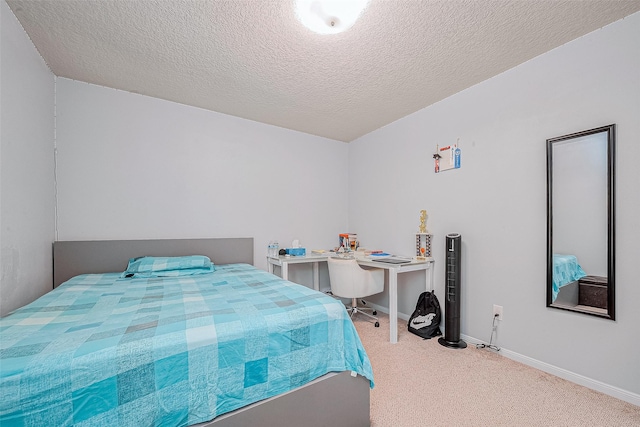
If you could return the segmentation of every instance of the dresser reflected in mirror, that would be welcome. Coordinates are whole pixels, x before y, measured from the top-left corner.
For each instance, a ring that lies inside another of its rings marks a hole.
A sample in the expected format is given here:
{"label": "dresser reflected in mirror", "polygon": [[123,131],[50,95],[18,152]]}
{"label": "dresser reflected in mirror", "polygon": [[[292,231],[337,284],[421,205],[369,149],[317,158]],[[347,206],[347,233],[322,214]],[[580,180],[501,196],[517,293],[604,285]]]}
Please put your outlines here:
{"label": "dresser reflected in mirror", "polygon": [[615,320],[615,199],[614,194],[615,172],[615,124],[547,139],[547,306],[611,319]]}

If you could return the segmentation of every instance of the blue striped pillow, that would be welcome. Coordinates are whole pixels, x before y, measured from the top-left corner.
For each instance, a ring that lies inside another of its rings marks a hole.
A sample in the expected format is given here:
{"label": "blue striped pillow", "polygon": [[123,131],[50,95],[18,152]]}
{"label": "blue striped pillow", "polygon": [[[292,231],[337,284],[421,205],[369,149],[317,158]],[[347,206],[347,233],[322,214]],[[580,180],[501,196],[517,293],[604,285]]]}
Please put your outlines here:
{"label": "blue striped pillow", "polygon": [[122,273],[121,278],[127,278],[140,277],[144,278],[149,277],[168,277],[185,276],[209,273],[215,271],[215,267],[208,257],[199,255],[192,256],[172,257],[142,257],[130,259],[126,271]]}

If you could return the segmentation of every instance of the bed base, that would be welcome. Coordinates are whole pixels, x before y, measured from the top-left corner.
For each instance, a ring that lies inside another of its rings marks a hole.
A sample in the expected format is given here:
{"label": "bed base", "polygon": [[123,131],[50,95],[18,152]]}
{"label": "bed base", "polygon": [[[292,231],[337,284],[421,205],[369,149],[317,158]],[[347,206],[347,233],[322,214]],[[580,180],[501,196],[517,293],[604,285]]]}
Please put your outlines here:
{"label": "bed base", "polygon": [[[370,395],[369,380],[360,376],[352,377],[350,372],[327,374],[292,391],[255,403],[218,417],[208,422],[197,424],[198,427],[234,427],[257,426],[265,427],[298,426],[312,427],[331,426],[370,426]],[[59,241],[53,243],[54,271],[53,284],[54,288],[72,277],[80,274],[124,271],[130,258],[142,256],[166,256],[207,255],[215,264],[243,263],[254,264],[253,238],[218,238],[213,239],[127,240],[93,241]]]}
{"label": "bed base", "polygon": [[574,307],[578,305],[579,299],[579,281],[574,281],[560,287],[558,294],[555,301],[554,300],[554,305],[559,305],[563,306]]}
{"label": "bed base", "polygon": [[244,427],[249,426],[272,427],[295,426],[316,427],[341,426],[366,427],[370,426],[370,403],[369,380],[361,376],[352,377],[350,372],[327,374],[303,386],[284,394],[267,399],[218,417],[210,422],[198,424],[193,427]]}

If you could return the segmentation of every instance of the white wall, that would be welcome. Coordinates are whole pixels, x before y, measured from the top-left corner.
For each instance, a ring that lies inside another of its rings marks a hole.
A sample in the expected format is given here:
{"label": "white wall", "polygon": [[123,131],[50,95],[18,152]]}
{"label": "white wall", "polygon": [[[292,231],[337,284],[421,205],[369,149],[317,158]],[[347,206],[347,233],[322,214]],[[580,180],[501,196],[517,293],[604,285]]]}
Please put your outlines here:
{"label": "white wall", "polygon": [[[266,269],[266,248],[270,239],[278,239],[281,247],[289,246],[295,237],[303,244],[327,247],[337,244],[337,234],[346,228],[347,180],[347,144],[209,111],[130,93],[60,78],[57,82],[57,116],[59,240],[187,238],[200,237],[255,237],[255,266]],[[299,273],[309,277],[296,279],[311,281],[311,271]]]}
{"label": "white wall", "polygon": [[[364,245],[378,247],[394,252],[412,254],[421,209],[428,209],[428,227],[435,235],[435,268],[436,294],[444,304],[444,243],[446,233],[461,232],[463,245],[461,334],[489,341],[493,303],[504,306],[504,319],[498,328],[498,345],[511,351],[639,395],[640,391],[640,342],[636,339],[640,322],[640,288],[636,266],[640,233],[636,218],[640,217],[640,143],[640,72],[640,12],[561,47],[363,137],[349,145],[349,229],[358,234]],[[613,321],[546,307],[546,175],[545,139],[617,122],[617,321]],[[462,150],[461,169],[434,174],[432,156],[436,147],[455,143],[459,137]],[[400,312],[410,314],[420,291],[417,276],[398,284],[402,294]],[[384,304],[386,296],[377,301]]]}
{"label": "white wall", "polygon": [[0,286],[0,316],[4,316],[14,309],[30,302],[51,289],[52,265],[51,245],[54,237],[54,78],[5,1],[0,1],[1,28],[0,33],[0,110],[0,253],[1,263]]}

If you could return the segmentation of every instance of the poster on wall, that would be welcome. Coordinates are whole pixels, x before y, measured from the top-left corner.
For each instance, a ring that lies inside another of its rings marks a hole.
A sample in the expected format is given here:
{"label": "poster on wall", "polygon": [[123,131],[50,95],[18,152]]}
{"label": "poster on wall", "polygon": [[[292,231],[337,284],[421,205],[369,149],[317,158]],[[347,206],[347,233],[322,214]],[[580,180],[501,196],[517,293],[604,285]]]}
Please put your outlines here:
{"label": "poster on wall", "polygon": [[453,169],[460,169],[461,154],[461,150],[458,145],[458,143],[454,144],[443,147],[436,146],[436,152],[433,156],[434,160],[434,169],[435,173]]}

